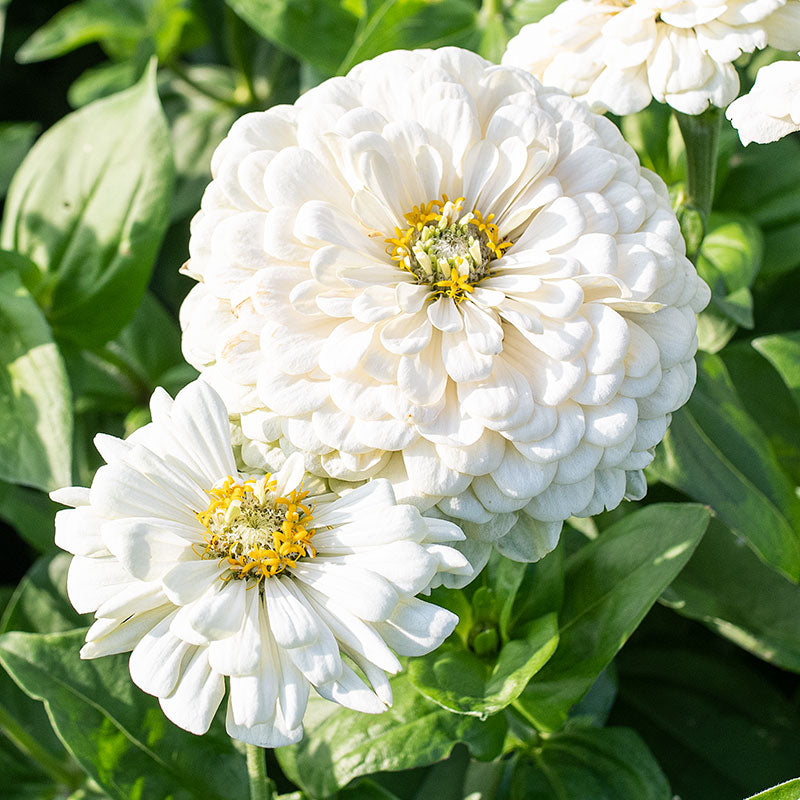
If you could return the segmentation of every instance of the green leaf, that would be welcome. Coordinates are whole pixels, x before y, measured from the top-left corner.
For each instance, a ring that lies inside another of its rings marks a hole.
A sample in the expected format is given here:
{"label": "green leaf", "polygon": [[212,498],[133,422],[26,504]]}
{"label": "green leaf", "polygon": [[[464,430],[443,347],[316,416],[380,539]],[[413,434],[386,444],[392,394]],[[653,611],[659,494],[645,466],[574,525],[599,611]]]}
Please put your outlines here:
{"label": "green leaf", "polygon": [[79,630],[65,633],[45,634],[10,632],[0,636],[0,661],[16,681],[30,696],[43,701],[56,732],[81,765],[112,797],[127,800],[131,797],[216,800],[234,800],[247,796],[247,775],[244,758],[218,725],[207,734],[199,738],[176,727],[163,716],[156,699],[140,691],[131,681],[127,667],[127,654],[86,661],[77,655],[86,631]]}
{"label": "green leaf", "polygon": [[226,0],[227,4],[244,20],[264,37],[299,59],[309,62],[313,67],[327,76],[334,74],[346,55],[356,32],[358,19],[348,3],[335,0]]}
{"label": "green leaf", "polygon": [[753,347],[770,361],[781,376],[786,386],[791,392],[796,404],[800,409],[800,331],[789,333],[763,337],[753,340]]}
{"label": "green leaf", "polygon": [[359,22],[352,45],[338,66],[337,73],[343,74],[360,62],[385,52],[396,49],[410,49],[451,45],[468,45],[475,39],[476,11],[474,6],[462,0],[366,0],[366,12]]}
{"label": "green leaf", "polygon": [[54,516],[59,507],[44,492],[17,485],[0,482],[0,518],[9,523],[26,542],[40,552],[54,551]]}
{"label": "green leaf", "polygon": [[719,214],[712,214],[709,220],[707,232],[701,246],[697,261],[697,271],[713,290],[709,309],[700,315],[699,330],[700,347],[708,352],[715,352],[721,349],[735,332],[736,327],[753,328],[753,302],[750,289],[761,266],[763,255],[763,237],[758,227],[746,218]]}
{"label": "green leaf", "polygon": [[380,771],[395,771],[434,763],[446,757],[458,742],[465,742],[477,757],[490,760],[499,754],[505,734],[505,725],[501,715],[491,717],[484,722],[474,717],[450,712],[426,699],[413,688],[407,675],[401,674],[392,680],[394,702],[389,711],[377,716],[373,716],[342,708],[321,700],[311,700],[304,720],[305,738],[298,744],[276,750],[276,755],[285,774],[313,798],[326,797],[356,777]]}
{"label": "green leaf", "polygon": [[532,750],[530,759],[520,759],[512,780],[510,800],[671,800],[672,796],[668,783],[658,764],[645,744],[633,730],[622,728],[575,730],[557,734],[544,739]]}
{"label": "green leaf", "polygon": [[776,276],[795,268],[800,262],[800,174],[800,145],[793,136],[770,144],[739,148],[728,175],[718,195],[715,207],[745,214],[762,228],[765,240],[764,257],[761,278]]}
{"label": "green leaf", "polygon": [[163,62],[178,53],[185,28],[194,22],[194,15],[186,6],[185,0],[82,0],[63,9],[32,35],[17,52],[16,59],[21,63],[29,63],[58,57],[90,43],[99,42],[114,60],[122,60],[155,54]]}
{"label": "green leaf", "polygon": [[800,795],[800,778],[794,779],[773,787],[750,797],[748,800],[796,800]]}
{"label": "green leaf", "polygon": [[662,600],[680,614],[703,622],[718,633],[757,656],[784,669],[800,672],[800,587],[790,582],[760,561],[748,547],[715,519],[688,564],[668,589]]}
{"label": "green leaf", "polygon": [[20,123],[0,123],[0,198],[4,197],[7,192],[13,176],[32,144],[39,130],[39,124],[34,122],[24,122]]}
{"label": "green leaf", "polygon": [[25,287],[17,270],[18,258],[0,251],[0,339],[3,343],[0,353],[0,479],[48,490],[70,483],[72,420],[69,383],[60,354],[44,316]]}
{"label": "green leaf", "polygon": [[16,53],[16,60],[22,64],[50,59],[66,54],[86,44],[121,35],[128,31],[131,38],[139,34],[137,20],[131,18],[130,11],[136,5],[124,2],[115,3],[108,0],[86,0],[70,5],[60,11],[28,39]]}
{"label": "green leaf", "polygon": [[35,562],[18,585],[0,620],[0,632],[17,631],[44,633],[66,631],[91,623],[91,616],[78,614],[73,608],[67,597],[67,573],[72,556],[60,552],[54,555],[42,557]]}
{"label": "green leaf", "polygon": [[795,485],[800,485],[800,397],[795,400],[790,389],[772,363],[754,347],[752,342],[740,341],[727,346],[720,354],[741,402],[748,413],[766,435],[780,465]]}
{"label": "green leaf", "polygon": [[434,702],[451,711],[485,718],[503,709],[517,698],[534,674],[540,670],[555,650],[558,640],[558,628],[556,614],[551,614],[527,624],[524,637],[506,642],[501,649],[495,664],[487,663],[458,644],[446,644],[430,654],[410,660],[408,668],[409,677],[419,691]]}
{"label": "green leaf", "polygon": [[747,796],[763,787],[788,779],[797,773],[797,754],[800,750],[800,716],[787,699],[730,647],[720,653],[695,651],[671,642],[650,645],[639,644],[623,651],[618,660],[620,687],[612,718],[615,723],[633,726],[646,742],[670,778],[674,792],[684,800],[725,800]]}
{"label": "green leaf", "polygon": [[571,707],[586,693],[641,621],[654,602],[685,565],[707,527],[710,512],[702,506],[672,503],[652,505],[628,515],[567,559],[564,602],[559,618],[559,643],[555,653],[541,671],[537,673],[515,704],[538,729],[555,730],[563,724]]}
{"label": "green leaf", "polygon": [[68,101],[73,109],[80,108],[92,102],[125,90],[134,85],[141,76],[143,71],[140,64],[133,60],[127,60],[120,62],[105,62],[84,71],[71,85],[68,91]]}
{"label": "green leaf", "polygon": [[736,393],[721,359],[717,356],[698,354],[698,383],[688,404],[674,415],[670,428],[650,470],[660,480],[680,490],[695,500],[709,504],[730,529],[744,538],[761,558],[795,581],[800,579],[800,502],[791,483],[782,470],[764,434],[745,411]]}
{"label": "green leaf", "polygon": [[[0,620],[0,633],[11,629],[35,632],[45,632],[68,629],[88,622],[87,617],[76,614],[66,597],[66,572],[71,559],[69,555],[61,553],[55,556],[40,558],[28,571],[14,592]],[[46,760],[69,769],[75,768],[74,762],[68,765],[70,760],[52,728],[42,704],[26,695],[11,679],[5,671],[0,671],[0,705],[6,714],[29,735],[44,752]]]}
{"label": "green leaf", "polygon": [[[39,139],[14,177],[7,201],[1,236],[2,246],[26,255],[44,271],[37,296],[56,335],[88,347],[98,347],[118,333],[131,318],[143,294],[168,221],[173,171],[168,129],[155,90],[155,64],[139,82],[129,90],[91,104],[61,120]],[[54,172],[52,164],[62,166]]]}
{"label": "green leaf", "polygon": [[564,598],[564,549],[561,542],[553,551],[537,562],[524,565],[524,574],[521,585],[525,590],[516,592],[509,607],[505,605],[501,611],[500,620],[501,630],[510,636],[518,627],[531,620],[552,612],[560,612]]}

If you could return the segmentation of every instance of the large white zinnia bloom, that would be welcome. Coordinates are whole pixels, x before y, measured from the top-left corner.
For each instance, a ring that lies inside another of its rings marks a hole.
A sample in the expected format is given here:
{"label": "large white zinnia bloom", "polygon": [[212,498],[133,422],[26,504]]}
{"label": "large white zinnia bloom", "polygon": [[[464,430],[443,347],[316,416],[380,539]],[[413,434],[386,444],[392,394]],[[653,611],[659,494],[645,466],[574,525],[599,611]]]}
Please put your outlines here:
{"label": "large white zinnia bloom", "polygon": [[653,98],[687,114],[699,114],[710,105],[724,107],[738,95],[739,80],[732,62],[743,53],[770,46],[795,51],[800,47],[800,3],[795,0],[567,0],[539,22],[526,26],[510,41],[502,63],[524,68],[548,85],[556,86],[587,102],[594,111],[630,114],[645,108]]}
{"label": "large white zinnia bloom", "polygon": [[743,144],[747,145],[752,142],[765,143],[775,141],[793,132],[800,130],[800,61],[782,61],[773,63],[759,69],[754,85],[749,93],[739,98],[730,105],[726,112],[727,117],[738,131]]}
{"label": "large white zinnia bloom", "polygon": [[[386,674],[401,669],[396,655],[421,655],[439,646],[458,620],[452,613],[414,597],[437,581],[441,571],[470,572],[464,556],[442,543],[464,538],[452,522],[424,518],[410,505],[397,505],[388,481],[371,481],[340,499],[334,495],[311,496],[303,487],[302,457],[290,457],[277,474],[246,477],[237,472],[230,443],[228,414],[216,392],[199,380],[172,398],[159,389],[150,401],[154,421],[124,441],[100,434],[95,442],[108,464],[99,469],[90,489],[75,487],[53,492],[53,500],[75,507],[56,516],[56,544],[74,554],[68,574],[68,594],[77,611],[96,615],[80,654],[87,659],[131,650],[130,673],[138,687],[158,697],[165,714],[179,726],[197,734],[206,732],[228,686],[227,729],[232,737],[269,748],[299,741],[310,685],[324,698],[367,713],[381,713],[393,700]],[[360,668],[372,686],[361,681],[352,666]]]}
{"label": "large white zinnia bloom", "polygon": [[237,122],[212,159],[213,178],[192,226],[188,271],[199,280],[182,309],[185,355],[222,393],[232,413],[241,414],[245,460],[257,461],[264,443],[277,441],[285,452],[302,451],[308,470],[346,482],[388,476],[402,500],[463,520],[469,539],[486,543],[469,554],[476,564],[488,557],[489,541],[513,558],[534,560],[555,545],[563,520],[574,514],[593,514],[646,491],[642,474],[674,411],[688,399],[695,381],[696,313],[708,301],[708,290],[684,255],[684,244],[662,180],[642,167],[613,124],[559,91],[543,87],[522,70],[496,66],[467,51],[451,49],[387,53],[309,91],[296,104],[247,115]]}

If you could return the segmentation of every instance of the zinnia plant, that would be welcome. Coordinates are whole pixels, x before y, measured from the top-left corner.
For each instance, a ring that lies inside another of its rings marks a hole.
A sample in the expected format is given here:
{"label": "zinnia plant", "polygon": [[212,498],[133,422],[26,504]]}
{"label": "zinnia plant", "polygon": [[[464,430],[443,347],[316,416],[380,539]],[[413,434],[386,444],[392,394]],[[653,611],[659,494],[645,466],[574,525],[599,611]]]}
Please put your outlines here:
{"label": "zinnia plant", "polygon": [[790,800],[800,797],[800,389],[800,120],[798,96],[799,0],[630,0],[387,0],[380,2],[213,0],[0,0],[0,525],[0,795],[11,800]]}

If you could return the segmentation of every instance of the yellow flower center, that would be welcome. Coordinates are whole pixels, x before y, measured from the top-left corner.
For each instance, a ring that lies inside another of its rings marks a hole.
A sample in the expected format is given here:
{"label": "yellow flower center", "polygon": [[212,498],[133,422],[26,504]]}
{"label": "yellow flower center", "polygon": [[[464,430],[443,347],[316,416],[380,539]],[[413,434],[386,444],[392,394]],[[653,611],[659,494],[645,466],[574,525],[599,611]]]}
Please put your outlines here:
{"label": "yellow flower center", "polygon": [[225,570],[220,577],[224,580],[235,579],[248,579],[256,581],[279,574],[289,567],[295,567],[301,558],[313,558],[317,553],[310,541],[316,531],[308,526],[313,520],[312,506],[302,503],[309,493],[301,488],[292,490],[287,496],[275,496],[276,481],[268,474],[258,479],[250,478],[242,482],[229,475],[222,484],[208,491],[210,501],[207,510],[195,514],[205,529],[205,547],[196,546],[195,551],[201,559],[218,559]]}
{"label": "yellow flower center", "polygon": [[395,236],[386,238],[386,252],[401,268],[414,274],[418,283],[426,283],[432,287],[431,297],[447,296],[459,303],[473,291],[474,285],[489,276],[491,262],[500,257],[513,244],[500,238],[498,226],[492,222],[494,215],[485,216],[477,209],[462,215],[463,197],[452,201],[444,194],[441,200],[433,200],[415,207],[403,216],[408,224],[406,229],[395,228]]}

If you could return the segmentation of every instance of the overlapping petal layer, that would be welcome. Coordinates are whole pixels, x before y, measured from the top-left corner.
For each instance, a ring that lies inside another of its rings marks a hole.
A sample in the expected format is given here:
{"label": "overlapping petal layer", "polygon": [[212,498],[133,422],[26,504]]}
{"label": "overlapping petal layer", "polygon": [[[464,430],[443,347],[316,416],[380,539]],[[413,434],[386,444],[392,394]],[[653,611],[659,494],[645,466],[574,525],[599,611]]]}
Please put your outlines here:
{"label": "overlapping petal layer", "polygon": [[[344,483],[387,476],[400,497],[427,512],[463,519],[472,561],[485,560],[491,541],[512,558],[534,560],[554,546],[564,518],[592,514],[645,492],[643,472],[674,411],[687,400],[695,381],[696,314],[708,301],[708,291],[689,261],[665,188],[658,177],[644,169],[612,123],[518,69],[494,66],[470,52],[451,49],[388,53],[310,91],[296,103],[241,118],[215,154],[213,178],[192,227],[190,273],[199,280],[182,309],[185,356],[215,385],[241,420],[243,458],[253,464],[269,460],[269,443],[304,454],[309,471]],[[479,218],[497,226],[495,252],[472,220]],[[442,256],[433,266],[428,251]]]}
{"label": "overlapping petal layer", "polygon": [[755,83],[750,92],[734,101],[725,114],[738,131],[743,144],[747,145],[752,142],[765,143],[775,141],[793,132],[800,130],[800,62],[780,61],[763,67],[758,71]]}
{"label": "overlapping petal layer", "polygon": [[793,0],[567,0],[541,21],[526,26],[510,41],[502,63],[525,68],[546,84],[558,87],[587,102],[594,111],[630,114],[645,108],[653,98],[687,114],[700,114],[709,104],[724,107],[738,95],[739,80],[732,62],[744,53],[770,46],[796,51],[800,45],[800,3]]}
{"label": "overlapping petal layer", "polygon": [[304,475],[301,456],[290,457],[274,476],[248,477],[237,472],[230,441],[228,415],[218,395],[204,381],[196,381],[172,399],[158,390],[151,402],[153,421],[125,441],[100,435],[96,442],[107,464],[99,469],[90,489],[68,488],[52,493],[55,500],[74,507],[56,516],[56,544],[74,554],[68,577],[69,597],[78,611],[96,615],[80,655],[87,659],[131,650],[130,675],[139,688],[158,697],[165,714],[178,725],[194,733],[205,733],[228,688],[227,729],[232,737],[267,748],[299,741],[310,686],[328,700],[369,713],[380,713],[393,701],[387,676],[401,669],[396,655],[418,655],[436,648],[453,630],[457,617],[414,596],[441,582],[442,573],[472,574],[468,561],[448,544],[464,537],[452,522],[423,518],[415,507],[397,504],[388,481],[372,481],[342,497],[329,494],[316,496],[301,488]]}

